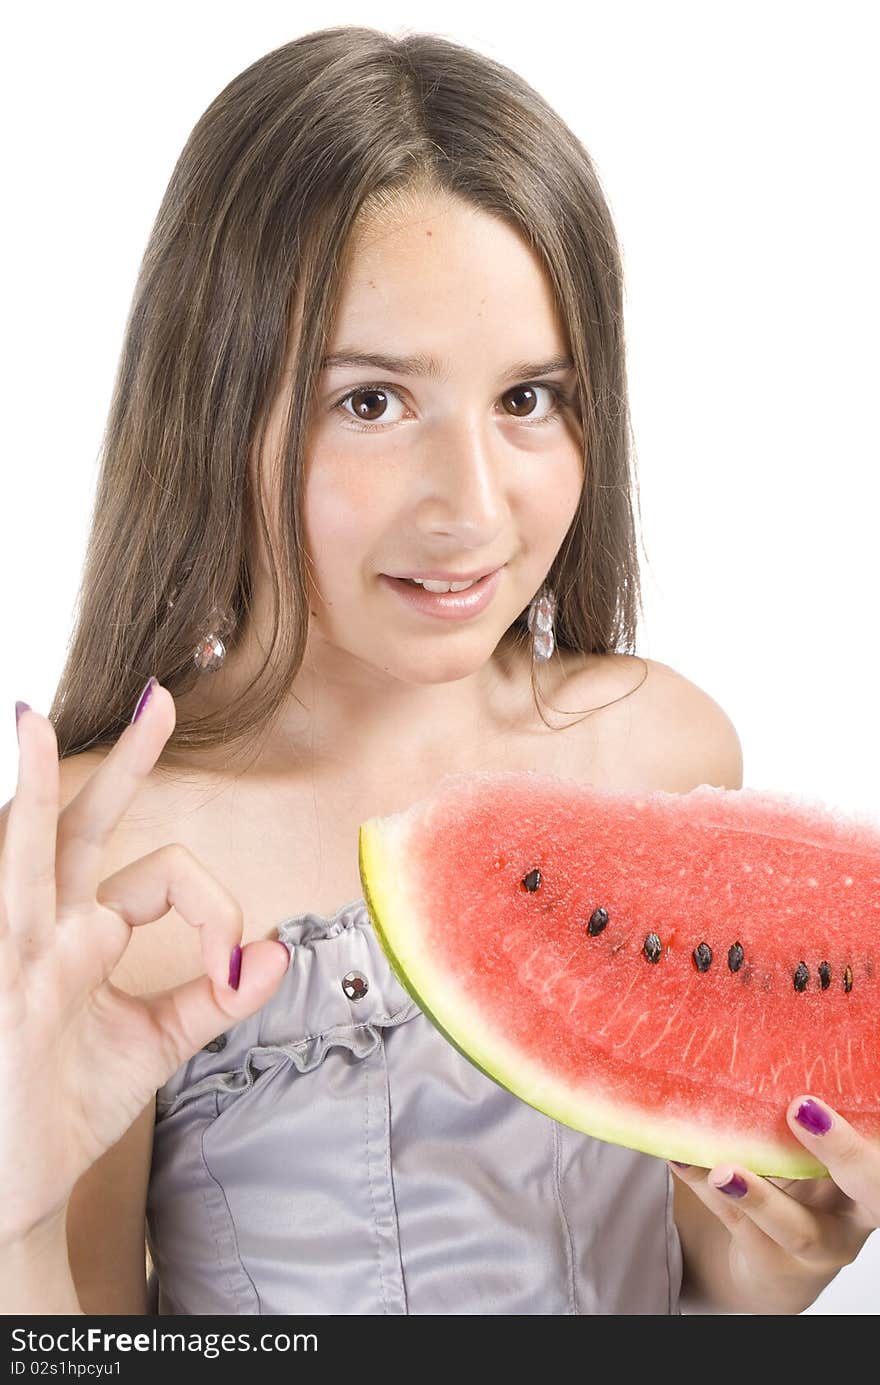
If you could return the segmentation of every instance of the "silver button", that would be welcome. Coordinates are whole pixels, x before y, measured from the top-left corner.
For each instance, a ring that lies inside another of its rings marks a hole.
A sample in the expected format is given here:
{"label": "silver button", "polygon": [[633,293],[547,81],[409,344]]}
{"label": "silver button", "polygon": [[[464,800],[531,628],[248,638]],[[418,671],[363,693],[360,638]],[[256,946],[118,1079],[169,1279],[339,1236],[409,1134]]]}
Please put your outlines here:
{"label": "silver button", "polygon": [[212,1053],[221,1051],[226,1047],[227,1039],[225,1034],[220,1034],[203,1046],[203,1051],[213,1052]]}
{"label": "silver button", "polygon": [[348,998],[354,1000],[361,1000],[368,990],[368,982],[366,977],[358,971],[351,971],[342,978],[342,987]]}

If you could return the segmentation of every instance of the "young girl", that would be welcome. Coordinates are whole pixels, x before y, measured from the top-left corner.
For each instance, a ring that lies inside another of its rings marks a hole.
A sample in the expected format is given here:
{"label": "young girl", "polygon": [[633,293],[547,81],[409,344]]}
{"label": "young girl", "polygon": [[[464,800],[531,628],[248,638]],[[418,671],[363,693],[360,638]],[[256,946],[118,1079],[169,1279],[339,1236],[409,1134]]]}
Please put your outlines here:
{"label": "young girl", "polygon": [[193,130],[171,179],[144,257],[126,330],[73,643],[49,717],[19,703],[19,778],[0,825],[0,1082],[4,1095],[0,1140],[0,1293],[5,1314],[675,1314],[682,1310],[797,1313],[810,1304],[880,1220],[880,1157],[818,1094],[792,1093],[789,1126],[833,1178],[785,1185],[736,1166],[683,1169],[563,1127],[493,1083],[441,1036],[394,979],[371,927],[358,876],[357,824],[429,796],[445,773],[516,767],[640,791],[742,786],[740,741],[717,703],[663,664],[632,657],[638,597],[618,242],[591,160],[569,128],[523,80],[495,62],[440,38],[343,27],[311,33],[253,63],[216,98]]}

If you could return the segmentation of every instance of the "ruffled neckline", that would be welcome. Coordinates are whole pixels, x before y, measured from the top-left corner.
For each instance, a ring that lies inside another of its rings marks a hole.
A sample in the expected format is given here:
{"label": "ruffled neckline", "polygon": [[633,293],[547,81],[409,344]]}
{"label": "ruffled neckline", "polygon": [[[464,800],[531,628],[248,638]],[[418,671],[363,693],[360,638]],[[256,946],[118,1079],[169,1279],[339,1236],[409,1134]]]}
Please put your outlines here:
{"label": "ruffled neckline", "polygon": [[300,943],[311,937],[331,938],[358,923],[372,924],[365,898],[361,896],[341,905],[330,914],[323,914],[313,911],[308,911],[285,918],[277,926],[277,937],[281,942]]}
{"label": "ruffled neckline", "polygon": [[[355,1057],[367,1057],[381,1041],[381,1031],[420,1016],[420,1008],[402,987],[383,952],[363,897],[348,901],[328,916],[309,911],[284,919],[277,927],[278,938],[294,956],[278,987],[261,1008],[219,1034],[182,1065],[156,1093],[157,1119],[165,1118],[206,1093],[231,1096],[249,1089],[259,1074],[285,1063],[292,1063],[302,1074],[321,1064],[328,1052],[342,1046]],[[364,996],[352,1002],[340,984],[349,971],[359,971],[369,982]]]}

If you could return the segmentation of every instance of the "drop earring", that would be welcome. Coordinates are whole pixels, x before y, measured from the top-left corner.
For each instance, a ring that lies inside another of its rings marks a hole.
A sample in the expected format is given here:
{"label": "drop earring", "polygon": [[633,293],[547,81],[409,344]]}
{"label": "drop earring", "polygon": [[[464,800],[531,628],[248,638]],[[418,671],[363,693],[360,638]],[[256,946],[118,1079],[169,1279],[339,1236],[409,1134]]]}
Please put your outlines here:
{"label": "drop earring", "polygon": [[193,655],[193,660],[200,671],[214,671],[220,667],[226,655],[226,647],[220,633],[228,634],[232,623],[228,613],[215,605],[210,614],[207,627],[201,637]]}
{"label": "drop earring", "polygon": [[541,589],[533,598],[529,605],[528,628],[532,635],[532,655],[534,660],[547,661],[552,655],[555,647],[554,620],[556,609],[556,596],[552,589],[543,585]]}
{"label": "drop earring", "polygon": [[[209,614],[206,625],[193,652],[193,661],[200,672],[213,672],[220,667],[226,655],[226,647],[221,636],[230,634],[235,622],[231,615],[225,608],[215,605]],[[171,596],[167,601],[167,610],[171,610],[180,589],[179,582],[173,589]],[[192,568],[188,568],[181,580],[185,580]]]}

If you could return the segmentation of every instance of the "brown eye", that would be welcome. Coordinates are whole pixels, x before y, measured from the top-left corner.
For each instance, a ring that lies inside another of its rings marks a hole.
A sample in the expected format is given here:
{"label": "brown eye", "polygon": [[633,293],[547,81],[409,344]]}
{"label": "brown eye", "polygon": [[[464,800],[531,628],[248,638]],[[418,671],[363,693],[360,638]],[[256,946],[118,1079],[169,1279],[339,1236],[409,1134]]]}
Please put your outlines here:
{"label": "brown eye", "polygon": [[362,388],[352,392],[347,398],[351,403],[355,416],[368,422],[375,421],[383,415],[387,401],[387,393],[383,390],[372,388]]}
{"label": "brown eye", "polygon": [[[513,403],[513,409],[508,411],[508,416],[521,418],[527,426],[533,427],[554,423],[561,419],[564,409],[570,406],[568,398],[560,387],[547,383],[528,383],[513,387],[501,397],[506,410],[509,403]],[[542,390],[547,396],[547,403],[543,411],[535,412],[535,406],[538,395]]]}
{"label": "brown eye", "polygon": [[514,411],[516,416],[529,416],[533,411],[536,400],[536,388],[529,385],[521,385],[506,392],[504,399],[516,401]]}
{"label": "brown eye", "polygon": [[[406,413],[406,408],[398,392],[389,386],[378,384],[367,386],[361,386],[350,390],[333,406],[343,413],[350,421],[346,426],[361,431],[382,431],[387,427],[402,421]],[[395,417],[394,410],[395,403],[399,411]],[[388,408],[389,401],[392,407],[390,415]]]}

